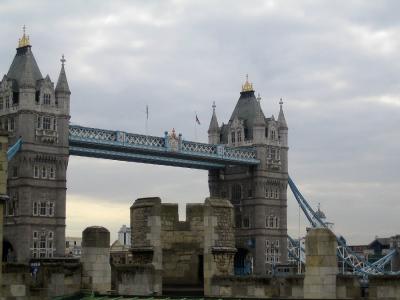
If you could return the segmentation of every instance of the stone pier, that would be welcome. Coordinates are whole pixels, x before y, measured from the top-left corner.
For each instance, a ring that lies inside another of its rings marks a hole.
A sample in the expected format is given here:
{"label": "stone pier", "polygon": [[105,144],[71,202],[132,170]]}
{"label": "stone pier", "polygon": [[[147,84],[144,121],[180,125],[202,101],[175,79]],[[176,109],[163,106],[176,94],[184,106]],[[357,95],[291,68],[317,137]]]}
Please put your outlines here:
{"label": "stone pier", "polygon": [[[8,163],[7,158],[8,138],[8,134],[0,131],[0,190],[0,258],[2,258],[3,252],[2,254],[3,246],[2,248],[3,242],[3,230],[4,218],[3,216],[5,208],[5,202],[8,198],[7,193],[7,175]],[[0,295],[2,295],[2,268],[0,268]]]}
{"label": "stone pier", "polygon": [[337,245],[336,236],[332,233],[330,229],[324,228],[315,228],[310,229],[306,237],[306,267],[304,283],[304,299],[336,299],[336,277],[338,273],[338,265],[336,253]]}
{"label": "stone pier", "polygon": [[217,287],[218,291],[213,290],[212,282],[213,278],[220,276],[232,276],[234,273],[234,256],[236,251],[235,244],[235,240],[233,228],[234,222],[234,213],[232,204],[228,200],[219,198],[207,198],[204,207],[204,296],[220,295],[226,297],[232,297],[232,287],[228,286]]}
{"label": "stone pier", "polygon": [[106,228],[98,226],[87,227],[83,232],[82,241],[82,253],[81,257],[82,269],[82,288],[88,290],[101,293],[105,293],[111,290],[111,277],[110,254],[110,233]]}

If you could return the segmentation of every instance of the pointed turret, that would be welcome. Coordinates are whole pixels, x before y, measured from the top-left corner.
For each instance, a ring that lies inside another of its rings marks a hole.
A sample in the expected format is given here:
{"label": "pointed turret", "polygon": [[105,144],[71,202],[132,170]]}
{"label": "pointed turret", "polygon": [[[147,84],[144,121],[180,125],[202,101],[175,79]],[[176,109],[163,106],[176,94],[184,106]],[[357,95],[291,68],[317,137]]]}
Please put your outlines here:
{"label": "pointed turret", "polygon": [[265,130],[266,126],[265,117],[262,111],[261,105],[260,104],[261,98],[259,95],[257,99],[256,113],[253,124],[253,142],[256,144],[260,144],[265,143],[266,140],[265,135]]}
{"label": "pointed turret", "polygon": [[280,128],[286,128],[286,129],[288,128],[287,125],[284,114],[282,104],[283,106],[283,102],[281,97],[279,104],[280,104],[280,110],[278,118],[278,122],[280,123]]}
{"label": "pointed turret", "polygon": [[26,88],[36,88],[36,81],[43,79],[41,73],[31,50],[31,46],[29,41],[29,37],[25,33],[25,25],[23,35],[18,44],[17,52],[7,74],[7,77],[13,80],[17,83],[19,87]]}
{"label": "pointed turret", "polygon": [[61,62],[62,64],[59,76],[56,87],[55,92],[58,93],[64,93],[69,94],[71,93],[69,87],[65,71],[64,65],[66,61],[64,57],[64,55],[62,55]]}
{"label": "pointed turret", "polygon": [[212,108],[213,108],[213,112],[209,127],[208,131],[209,141],[210,144],[217,144],[220,142],[219,127],[215,110],[216,106],[214,101]]}

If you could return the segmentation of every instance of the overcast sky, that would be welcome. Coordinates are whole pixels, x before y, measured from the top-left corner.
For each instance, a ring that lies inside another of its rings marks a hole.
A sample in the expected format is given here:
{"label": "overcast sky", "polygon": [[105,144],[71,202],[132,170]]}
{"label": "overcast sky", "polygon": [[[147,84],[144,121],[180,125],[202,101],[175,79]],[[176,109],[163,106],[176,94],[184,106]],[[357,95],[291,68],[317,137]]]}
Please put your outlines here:
{"label": "overcast sky", "polygon": [[[265,116],[278,115],[279,97],[283,98],[286,118],[289,128],[289,172],[303,194],[315,208],[319,202],[329,220],[335,223],[335,231],[344,235],[350,243],[368,243],[377,235],[383,237],[400,233],[400,170],[400,142],[399,135],[400,113],[400,3],[396,1],[99,1],[9,1],[0,0],[0,73],[8,73],[24,23],[31,40],[32,49],[43,75],[49,74],[56,83],[60,67],[60,56],[65,53],[67,75],[71,92],[71,120],[73,124],[141,133],[145,132],[145,106],[149,105],[149,134],[158,135],[174,128],[187,139],[195,139],[195,111],[202,123],[197,129],[197,140],[206,142],[212,102],[216,101],[218,121],[227,122],[238,98],[246,72],[260,96]],[[187,202],[203,202],[208,195],[207,172],[195,170],[74,157],[70,157],[67,187],[67,235],[78,236],[87,225],[103,225],[111,231],[113,240],[121,224],[129,224],[129,207],[137,197],[160,196],[164,202],[179,202],[182,212]],[[288,232],[295,237],[298,233],[298,209],[293,196],[288,194]],[[301,217],[301,229],[307,222]]]}

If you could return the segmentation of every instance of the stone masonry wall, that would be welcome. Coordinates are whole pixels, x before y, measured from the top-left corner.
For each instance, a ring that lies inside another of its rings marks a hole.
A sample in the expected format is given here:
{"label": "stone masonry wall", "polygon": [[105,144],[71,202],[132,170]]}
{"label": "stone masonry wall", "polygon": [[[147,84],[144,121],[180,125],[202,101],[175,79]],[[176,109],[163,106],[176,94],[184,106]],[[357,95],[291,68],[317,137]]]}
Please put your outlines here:
{"label": "stone masonry wall", "polygon": [[174,285],[202,285],[203,245],[204,243],[203,204],[188,204],[186,207],[186,221],[179,221],[178,208],[178,204],[161,204],[161,240],[163,260],[163,286]]}

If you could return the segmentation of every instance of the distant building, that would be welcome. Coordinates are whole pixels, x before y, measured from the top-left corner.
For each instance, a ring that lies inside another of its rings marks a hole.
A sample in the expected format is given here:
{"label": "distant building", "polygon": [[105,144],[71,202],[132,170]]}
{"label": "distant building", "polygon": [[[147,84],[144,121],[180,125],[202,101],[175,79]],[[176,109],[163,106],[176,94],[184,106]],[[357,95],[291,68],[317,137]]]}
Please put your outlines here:
{"label": "distant building", "polygon": [[127,225],[122,225],[118,233],[118,241],[119,241],[121,245],[128,246],[130,247],[131,245],[131,228],[126,226]]}
{"label": "distant building", "polygon": [[132,255],[129,250],[130,250],[131,246],[131,228],[126,226],[127,225],[122,225],[122,226],[118,232],[118,240],[117,240],[111,245],[110,250],[110,255],[111,263],[114,264],[126,264],[131,262]]}
{"label": "distant building", "polygon": [[82,238],[80,237],[66,237],[65,248],[65,256],[70,257],[79,257],[81,256],[81,252],[82,246],[81,248]]}

